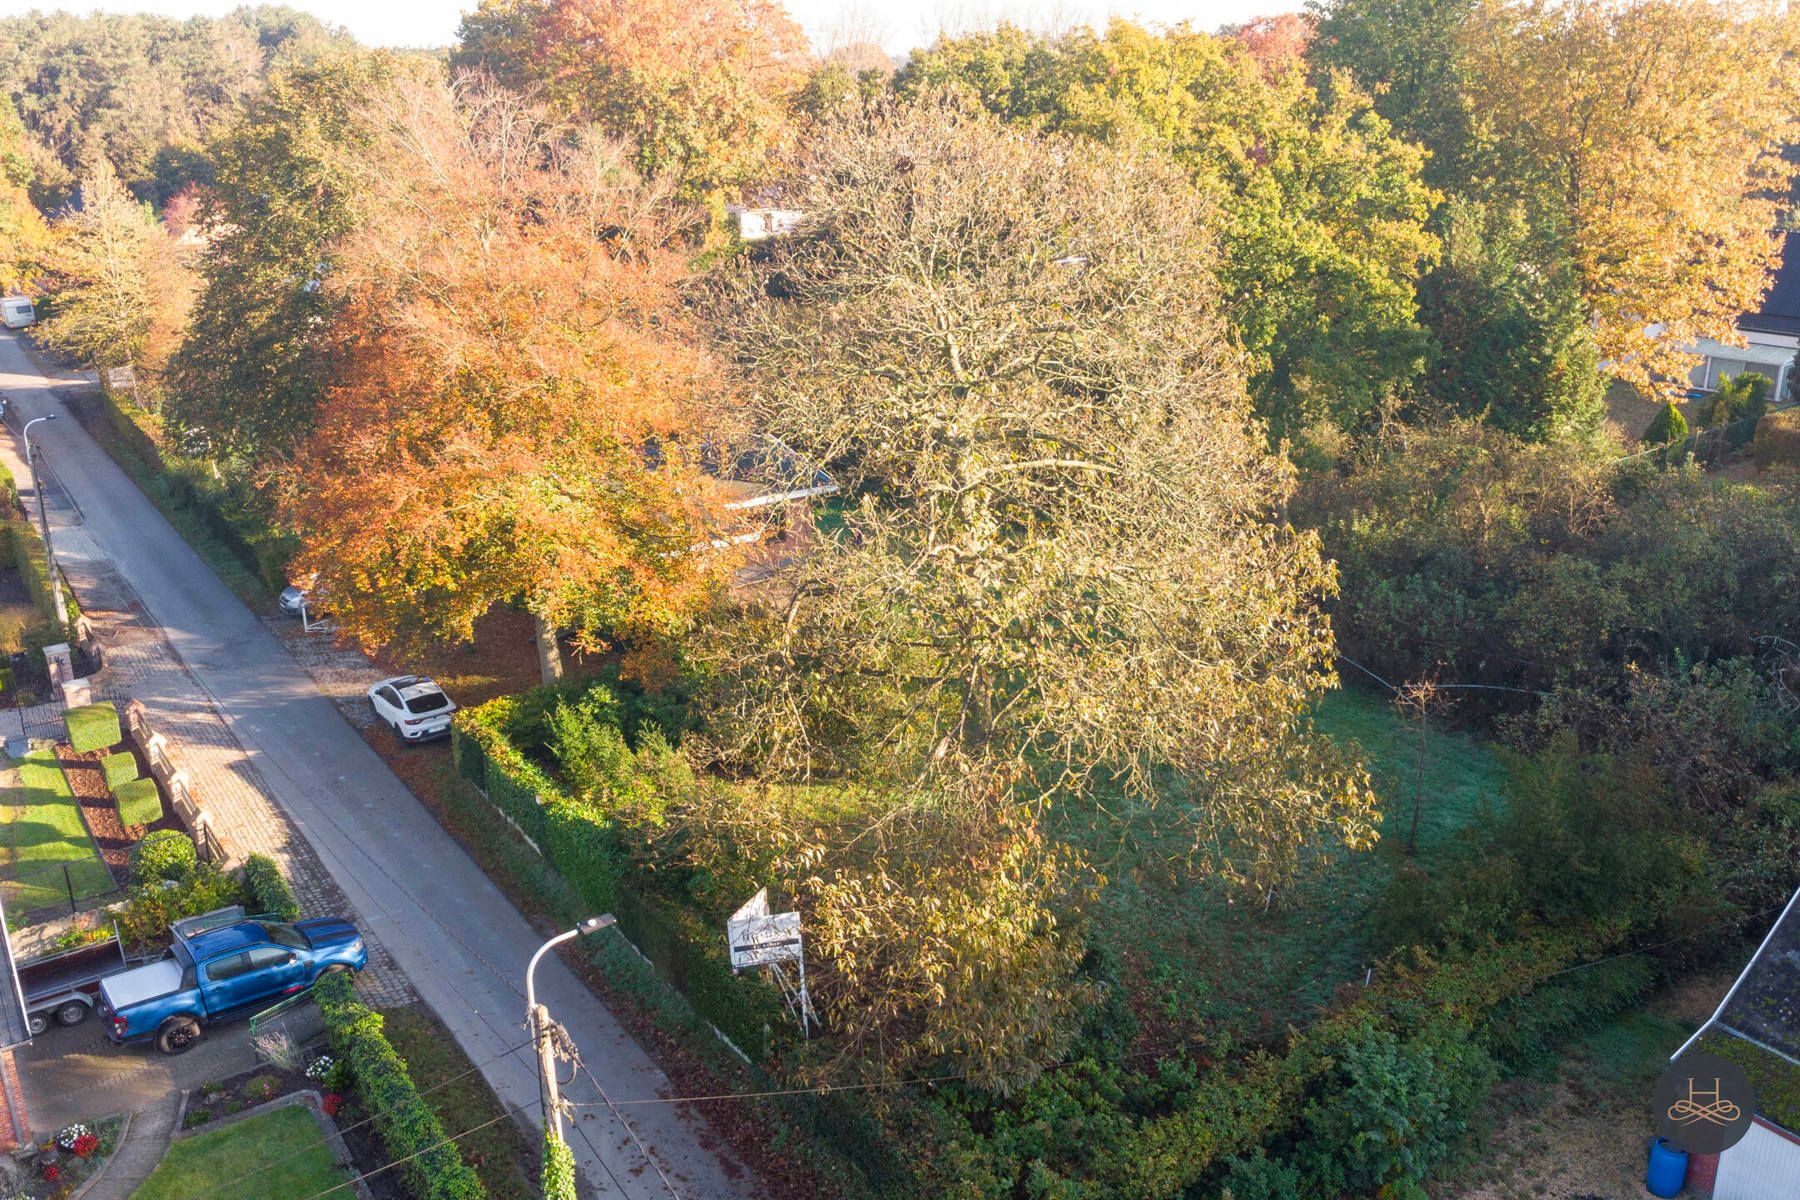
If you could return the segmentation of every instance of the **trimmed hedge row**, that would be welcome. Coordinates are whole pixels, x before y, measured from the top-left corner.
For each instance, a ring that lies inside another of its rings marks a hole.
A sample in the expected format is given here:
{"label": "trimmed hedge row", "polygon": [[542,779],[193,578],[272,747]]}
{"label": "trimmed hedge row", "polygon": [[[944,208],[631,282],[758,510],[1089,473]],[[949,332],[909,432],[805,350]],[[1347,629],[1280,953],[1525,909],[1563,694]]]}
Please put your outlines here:
{"label": "trimmed hedge row", "polygon": [[[54,596],[50,583],[47,558],[41,537],[22,506],[13,477],[5,467],[0,466],[0,490],[3,494],[0,515],[0,566],[11,566],[17,569],[35,607],[48,621],[55,616]],[[64,588],[65,605],[64,622],[66,629],[74,629],[81,613],[71,588]]]}
{"label": "trimmed hedge row", "polygon": [[298,918],[301,908],[276,863],[266,855],[252,854],[245,859],[243,870],[246,889],[251,896],[253,911],[270,915],[283,922],[291,922]]}
{"label": "trimmed hedge row", "polygon": [[121,824],[128,828],[152,824],[162,818],[163,812],[162,798],[156,781],[152,779],[136,779],[120,785],[114,789]]}
{"label": "trimmed hedge row", "polygon": [[405,1161],[401,1169],[416,1200],[485,1200],[486,1192],[475,1171],[463,1162],[458,1149],[432,1109],[420,1095],[404,1063],[385,1036],[383,1018],[355,999],[351,979],[347,973],[326,974],[314,985],[313,994],[324,1021],[331,1047],[339,1062],[345,1064],[358,1095],[391,1158]]}
{"label": "trimmed hedge row", "polygon": [[116,707],[109,700],[68,709],[63,716],[71,748],[80,754],[114,747],[124,740]]}
{"label": "trimmed hedge row", "polygon": [[160,481],[167,504],[192,514],[208,533],[251,575],[272,592],[287,586],[287,566],[296,548],[295,540],[276,531],[241,489],[212,477],[200,461],[164,451],[149,428],[156,418],[104,389],[84,393],[72,407],[77,417],[117,457],[123,453],[148,475]]}

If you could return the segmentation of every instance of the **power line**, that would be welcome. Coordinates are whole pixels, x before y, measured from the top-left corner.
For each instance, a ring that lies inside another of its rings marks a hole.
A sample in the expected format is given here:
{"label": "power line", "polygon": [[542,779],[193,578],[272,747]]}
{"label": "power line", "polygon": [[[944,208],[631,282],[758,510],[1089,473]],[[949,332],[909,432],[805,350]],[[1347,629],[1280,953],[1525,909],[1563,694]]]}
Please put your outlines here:
{"label": "power line", "polygon": [[[642,1157],[651,1165],[673,1200],[682,1200],[681,1195],[655,1158],[644,1145],[635,1129],[618,1109],[583,1061],[577,1059],[576,1064],[581,1073],[586,1075],[617,1122],[625,1128]],[[617,1179],[601,1157],[600,1162],[617,1184]]]}
{"label": "power line", "polygon": [[305,1200],[315,1200],[401,1165],[442,1146],[451,1144],[510,1117],[510,1112],[501,1115],[434,1143],[402,1158],[391,1161],[310,1196]]}

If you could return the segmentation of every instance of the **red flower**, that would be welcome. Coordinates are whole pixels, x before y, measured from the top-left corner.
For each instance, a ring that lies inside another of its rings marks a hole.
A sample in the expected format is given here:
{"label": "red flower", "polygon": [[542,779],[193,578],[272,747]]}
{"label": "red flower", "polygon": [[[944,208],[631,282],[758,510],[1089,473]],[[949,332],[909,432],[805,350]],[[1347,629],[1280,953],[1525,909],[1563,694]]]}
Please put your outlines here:
{"label": "red flower", "polygon": [[343,1097],[336,1093],[326,1093],[322,1099],[322,1108],[327,1116],[335,1117],[343,1105]]}
{"label": "red flower", "polygon": [[79,1136],[75,1141],[72,1150],[77,1156],[84,1159],[92,1155],[98,1147],[98,1137],[90,1133]]}
{"label": "red flower", "polygon": [[57,1180],[60,1176],[61,1172],[59,1167],[53,1164],[44,1166],[43,1176],[46,1181],[53,1182]]}

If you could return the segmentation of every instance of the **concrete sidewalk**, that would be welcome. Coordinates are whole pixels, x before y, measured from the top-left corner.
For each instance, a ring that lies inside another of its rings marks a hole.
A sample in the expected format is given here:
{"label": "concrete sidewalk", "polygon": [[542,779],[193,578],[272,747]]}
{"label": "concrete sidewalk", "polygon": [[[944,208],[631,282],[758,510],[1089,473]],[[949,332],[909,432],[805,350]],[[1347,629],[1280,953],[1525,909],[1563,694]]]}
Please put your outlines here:
{"label": "concrete sidewalk", "polygon": [[[196,792],[210,811],[220,812],[226,840],[268,838],[295,863],[312,852],[363,928],[381,943],[507,1105],[535,1116],[538,1103],[535,1063],[524,1047],[523,973],[542,938],[395,777],[265,627],[233,596],[85,431],[67,417],[34,428],[81,514],[58,513],[51,522],[58,552],[89,610],[121,614],[106,650],[117,686],[145,703],[157,728],[180,727],[184,762],[206,757],[205,777],[196,771]],[[656,1161],[653,1169],[592,1081],[582,1076],[564,1092],[583,1112],[570,1129],[571,1146],[592,1193],[644,1199],[754,1196],[758,1188],[699,1115],[678,1104],[654,1104],[631,1109],[631,1124]],[[595,1079],[612,1099],[652,1100],[672,1094],[668,1080],[611,1015],[553,956],[538,967],[538,995],[569,1030]],[[12,334],[0,336],[0,382],[24,419],[63,410],[49,381]],[[240,802],[232,824],[224,824],[223,805]]]}

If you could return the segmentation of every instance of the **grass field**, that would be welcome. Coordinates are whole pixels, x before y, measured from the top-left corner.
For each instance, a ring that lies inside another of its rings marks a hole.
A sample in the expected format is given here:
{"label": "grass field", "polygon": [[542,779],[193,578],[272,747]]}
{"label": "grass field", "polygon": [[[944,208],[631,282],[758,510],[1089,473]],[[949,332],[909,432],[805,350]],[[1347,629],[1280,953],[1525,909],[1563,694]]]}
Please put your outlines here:
{"label": "grass field", "polygon": [[1115,948],[1144,1024],[1215,1040],[1256,1041],[1279,1036],[1290,1023],[1301,1023],[1329,1002],[1340,985],[1360,980],[1376,956],[1369,939],[1369,916],[1402,860],[1415,792],[1422,796],[1417,855],[1425,863],[1444,851],[1459,831],[1485,819],[1501,803],[1502,767],[1491,749],[1475,739],[1434,726],[1429,732],[1420,773],[1417,726],[1374,695],[1341,690],[1326,697],[1317,714],[1318,726],[1332,739],[1361,746],[1382,804],[1381,842],[1370,852],[1328,852],[1265,908],[1257,898],[1159,866],[1154,847],[1096,847],[1079,836],[1110,881],[1095,911],[1094,941]]}
{"label": "grass field", "polygon": [[459,1140],[458,1148],[465,1162],[478,1173],[490,1200],[534,1200],[539,1194],[524,1166],[537,1152],[513,1120],[493,1121],[506,1113],[487,1084],[436,1018],[417,1008],[384,1009],[386,1036],[404,1061],[413,1080],[446,1129],[454,1134],[467,1130],[477,1131]]}
{"label": "grass field", "polygon": [[17,914],[64,904],[68,900],[62,868],[66,863],[77,900],[113,891],[115,885],[83,823],[73,795],[62,772],[49,751],[38,751],[0,770],[0,883],[9,912]]}
{"label": "grass field", "polygon": [[305,1200],[344,1182],[346,1175],[335,1163],[314,1116],[305,1108],[288,1107],[176,1143],[149,1179],[134,1192],[131,1200],[185,1200],[213,1193],[222,1183],[256,1172],[253,1191],[243,1192],[263,1200]]}

